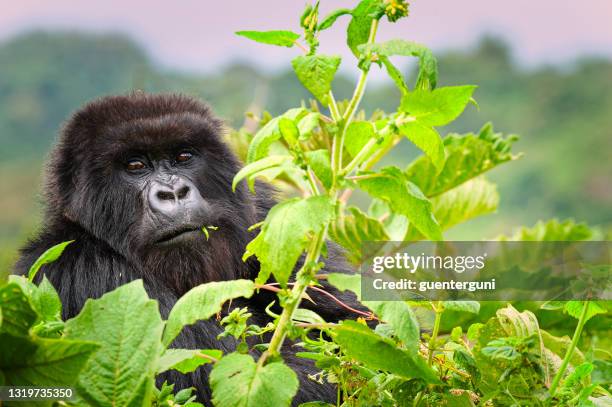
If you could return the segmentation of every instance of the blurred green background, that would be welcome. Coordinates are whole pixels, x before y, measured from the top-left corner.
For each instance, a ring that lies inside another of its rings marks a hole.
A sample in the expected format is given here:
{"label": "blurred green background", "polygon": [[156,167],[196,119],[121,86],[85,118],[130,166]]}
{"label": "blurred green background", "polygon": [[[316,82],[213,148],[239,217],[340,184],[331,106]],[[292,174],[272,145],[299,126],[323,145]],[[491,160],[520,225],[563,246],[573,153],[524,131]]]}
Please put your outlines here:
{"label": "blurred green background", "polygon": [[[471,48],[438,53],[441,85],[478,84],[476,97],[481,109],[470,107],[459,120],[444,131],[477,131],[486,121],[492,121],[497,131],[522,135],[514,150],[526,153],[522,159],[505,165],[493,172],[490,177],[499,184],[501,203],[499,212],[448,232],[447,237],[455,239],[480,239],[511,231],[514,227],[553,217],[565,218],[570,217],[607,228],[611,225],[612,189],[612,60],[585,57],[565,65],[522,68],[516,61],[509,46],[501,38],[483,37]],[[17,249],[39,226],[42,204],[40,196],[41,174],[46,156],[63,121],[84,102],[103,95],[128,92],[133,89],[182,92],[204,98],[233,127],[241,127],[245,111],[266,109],[275,115],[309,97],[290,71],[261,72],[244,63],[234,63],[212,75],[199,75],[165,70],[156,65],[140,47],[125,37],[117,35],[97,35],[74,32],[35,32],[20,35],[0,44],[0,271],[7,271],[15,258]],[[394,111],[399,100],[399,94],[391,83],[380,80],[371,83],[364,100],[364,107],[369,113],[375,108]],[[333,83],[337,98],[349,97],[355,78],[341,73]],[[388,160],[405,164],[418,153],[405,142]]]}

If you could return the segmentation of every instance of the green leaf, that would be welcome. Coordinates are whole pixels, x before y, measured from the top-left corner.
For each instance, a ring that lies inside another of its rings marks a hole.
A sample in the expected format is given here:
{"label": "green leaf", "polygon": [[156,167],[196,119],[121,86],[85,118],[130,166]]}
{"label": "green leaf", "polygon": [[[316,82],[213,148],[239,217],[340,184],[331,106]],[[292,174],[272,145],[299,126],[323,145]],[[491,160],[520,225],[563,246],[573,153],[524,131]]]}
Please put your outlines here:
{"label": "green leaf", "polygon": [[592,237],[593,233],[585,223],[576,223],[572,220],[561,221],[553,219],[546,222],[542,221],[538,221],[534,226],[530,228],[524,227],[520,228],[513,236],[500,236],[497,240],[524,241],[577,241],[588,240]]}
{"label": "green leaf", "polygon": [[[420,337],[419,325],[412,309],[407,303],[399,301],[361,301],[361,303],[370,309],[379,317],[381,321],[388,323],[392,328],[397,337],[404,343],[407,349],[416,352],[418,349],[418,345]],[[349,290],[355,293],[360,300],[361,296],[361,276],[356,274],[330,273],[327,276],[330,284],[341,291]]]}
{"label": "green leaf", "polygon": [[427,382],[436,384],[440,383],[435,371],[430,368],[425,361],[418,353],[405,351],[398,348],[390,341],[376,334],[366,326],[353,321],[344,321],[335,330],[337,334],[336,340],[345,354],[363,363],[370,368],[384,370],[406,378],[421,378]]}
{"label": "green leaf", "polygon": [[355,157],[368,141],[372,138],[376,136],[376,132],[372,123],[367,121],[352,121],[349,125],[346,131],[344,146],[351,156]]}
{"label": "green leaf", "polygon": [[254,187],[255,179],[259,176],[263,176],[267,173],[263,171],[275,168],[279,168],[285,165],[292,163],[292,157],[288,155],[272,155],[250,163],[242,168],[235,176],[232,183],[232,189],[234,192],[239,182],[246,178],[248,184],[251,191],[254,191]]}
{"label": "green leaf", "polygon": [[170,370],[176,370],[184,374],[195,371],[200,366],[211,363],[216,359],[217,360],[221,358],[223,354],[222,350],[212,349],[208,350],[188,349],[167,349],[159,359],[156,371],[157,374]]}
{"label": "green leaf", "polygon": [[218,407],[280,406],[289,406],[293,397],[297,392],[299,384],[296,374],[282,362],[269,363],[263,366],[258,366],[250,355],[232,353],[222,358],[214,367],[210,375],[210,383],[213,395],[212,403]]}
{"label": "green leaf", "polygon": [[362,298],[361,297],[361,276],[356,274],[332,273],[328,273],[327,278],[329,283],[341,291],[349,290],[355,293],[358,299]]}
{"label": "green leaf", "polygon": [[337,9],[332,12],[323,19],[319,25],[317,30],[322,31],[327,29],[331,27],[340,16],[347,15],[351,14],[351,10],[347,9]]}
{"label": "green leaf", "polygon": [[170,345],[186,324],[189,325],[201,320],[205,320],[218,313],[225,302],[231,299],[239,297],[250,298],[254,292],[255,286],[251,280],[237,280],[213,282],[200,285],[190,290],[178,300],[170,312],[163,334],[163,344],[166,346]]}
{"label": "green leaf", "polygon": [[289,110],[282,115],[271,119],[254,135],[249,145],[246,162],[249,164],[268,156],[270,148],[270,146],[281,138],[281,134],[279,128],[279,121],[283,118],[287,118],[293,120],[299,120],[307,111],[303,108],[294,108]]}
{"label": "green leaf", "polygon": [[393,213],[386,202],[379,199],[372,199],[371,203],[368,209],[368,214],[373,217],[380,219],[384,219],[383,224],[386,232],[389,236],[388,240],[395,241],[403,241],[408,230],[409,223],[407,218],[400,214]]}
{"label": "green leaf", "polygon": [[369,308],[383,321],[391,325],[395,334],[404,344],[406,348],[417,353],[420,339],[420,329],[415,315],[410,306],[404,302],[400,301],[363,301],[363,304]]}
{"label": "green leaf", "polygon": [[458,186],[467,181],[480,175],[501,164],[519,158],[510,152],[512,143],[516,140],[515,136],[504,138],[500,133],[494,133],[492,126],[488,123],[481,130],[477,136],[471,133],[464,135],[453,134],[444,138],[444,145],[446,153],[446,159],[444,167],[441,173],[435,176],[436,170],[428,156],[422,156],[411,163],[406,170],[407,178],[418,186],[427,197],[434,197]]}
{"label": "green leaf", "polygon": [[299,131],[294,121],[286,117],[282,117],[279,121],[278,126],[281,135],[285,140],[290,147],[294,147],[298,143],[299,135]]}
{"label": "green leaf", "polygon": [[365,242],[372,241],[385,241],[390,239],[380,221],[368,216],[356,207],[349,207],[345,213],[340,214],[332,224],[329,230],[330,238],[347,250],[346,255],[347,259],[351,262],[357,264],[361,263],[362,246]]}
{"label": "green leaf", "polygon": [[293,321],[298,322],[317,324],[323,324],[327,322],[315,312],[308,309],[303,308],[299,308],[295,310],[292,319]]}
{"label": "green leaf", "polygon": [[[456,225],[477,217],[495,212],[499,203],[499,196],[496,185],[491,183],[482,176],[471,180],[449,191],[435,197],[431,199],[434,215],[443,230],[446,230]],[[413,241],[422,239],[422,236],[416,231],[410,229],[410,233],[404,239]]]}
{"label": "green leaf", "polygon": [[476,301],[443,301],[444,310],[448,310],[466,312],[476,314],[478,314],[480,310],[480,303]]}
{"label": "green leaf", "polygon": [[136,280],[94,300],[88,299],[79,315],[66,322],[64,336],[68,339],[87,340],[99,342],[102,346],[91,358],[79,376],[77,387],[80,395],[90,404],[103,406],[126,405],[140,405],[149,402],[154,384],[154,377],[162,347],[161,342],[163,323],[159,313],[157,301],[149,299],[143,285],[142,280]]}
{"label": "green leaf", "polygon": [[[385,62],[389,56],[412,56],[419,58],[419,70],[418,77],[416,82],[415,89],[426,90],[434,89],[437,84],[437,77],[438,73],[437,62],[430,49],[420,44],[399,39],[396,39],[385,42],[360,46],[360,52],[365,53],[373,52],[384,58],[380,58],[389,71],[389,68]],[[389,72],[391,76],[397,83],[397,79]],[[402,89],[402,85],[397,85]]]}
{"label": "green leaf", "polygon": [[299,130],[299,137],[300,141],[307,140],[311,135],[313,130],[319,125],[320,113],[316,112],[310,112],[300,119],[297,126]]}
{"label": "green leaf", "polygon": [[384,7],[383,3],[377,0],[361,0],[359,4],[352,11],[352,18],[347,28],[347,44],[354,54],[355,56],[359,57],[360,53],[358,46],[366,43],[369,37],[371,27],[373,19],[379,19],[384,13]]}
{"label": "green leaf", "polygon": [[457,224],[462,223],[479,216],[495,212],[499,203],[499,196],[496,185],[488,181],[483,176],[469,181],[456,188],[436,197],[432,198],[431,202],[434,208],[434,215],[440,224],[443,230],[445,230]]}
{"label": "green leaf", "polygon": [[27,336],[30,328],[37,318],[37,314],[30,304],[30,303],[19,284],[12,282],[0,288],[0,306],[2,309],[2,324],[0,327],[0,333],[6,333],[15,336]]}
{"label": "green leaf", "polygon": [[400,106],[400,111],[409,114],[422,124],[429,126],[442,126],[451,122],[461,114],[471,99],[476,86],[469,86],[458,86],[438,88],[432,91],[419,89],[403,96]]}
{"label": "green leaf", "polygon": [[247,154],[247,163],[250,164],[255,162],[267,156],[271,144],[280,139],[281,135],[278,129],[278,123],[281,117],[274,117],[260,129],[258,131],[250,142]]}
{"label": "green leaf", "polygon": [[402,172],[397,167],[388,167],[381,169],[380,173],[372,173],[373,177],[358,180],[359,186],[372,196],[386,201],[394,212],[401,214],[407,217],[414,226],[426,237],[431,240],[441,240],[443,239],[440,227],[433,215],[431,202],[424,196],[417,186],[407,180]]}
{"label": "green leaf", "polygon": [[56,291],[47,278],[43,275],[43,280],[35,290],[33,290],[31,297],[31,302],[34,307],[43,321],[52,321],[61,320],[61,314],[62,306],[61,301]]}
{"label": "green leaf", "polygon": [[309,166],[317,177],[321,182],[327,189],[331,188],[333,175],[331,167],[329,150],[325,149],[319,149],[321,150],[310,151],[306,152],[305,155]]}
{"label": "green leaf", "polygon": [[389,76],[397,86],[403,96],[410,91],[405,82],[403,76],[399,70],[390,60],[387,56],[382,55],[378,57],[382,63],[385,67]]}
{"label": "green leaf", "polygon": [[244,258],[245,259],[255,254],[260,263],[260,272],[257,278],[258,283],[266,283],[271,273],[284,288],[298,259],[310,241],[309,234],[319,233],[322,228],[331,221],[334,214],[334,206],[328,197],[322,196],[314,196],[305,199],[299,198],[289,199],[274,206],[268,214],[263,224],[259,235],[248,244]]}
{"label": "green leaf", "polygon": [[437,131],[428,125],[426,125],[417,120],[403,123],[398,127],[400,134],[404,135],[427,155],[430,159],[436,170],[435,174],[439,173],[443,170],[445,162],[445,155],[444,146],[441,138]]}
{"label": "green leaf", "polygon": [[0,355],[0,370],[5,374],[6,385],[21,386],[73,386],[79,374],[92,354],[99,348],[99,344],[89,341],[69,340],[65,339],[27,338],[13,336],[0,333],[0,340],[2,351]]}
{"label": "green leaf", "polygon": [[51,263],[57,260],[63,252],[66,247],[74,241],[75,240],[68,241],[55,245],[44,252],[35,262],[30,268],[28,272],[28,277],[29,281],[33,281],[33,280],[40,269],[43,265]]}
{"label": "green leaf", "polygon": [[292,60],[292,65],[299,80],[322,104],[328,105],[328,94],[331,89],[331,85],[342,58],[338,56],[316,55],[309,55],[307,56],[298,56]]}
{"label": "green leaf", "polygon": [[[566,335],[562,337],[557,337],[552,335],[546,331],[540,330],[542,341],[545,347],[556,355],[561,359],[563,359],[571,345],[571,338]],[[573,366],[577,366],[585,362],[585,358],[583,353],[577,348],[575,348],[570,360],[570,362]]]}
{"label": "green leaf", "polygon": [[574,318],[579,319],[585,306],[588,306],[588,309],[586,313],[586,321],[590,320],[590,319],[599,314],[606,314],[607,312],[606,308],[603,301],[601,305],[598,301],[568,301],[565,305],[564,311]]}
{"label": "green leaf", "polygon": [[236,34],[257,42],[265,44],[288,47],[292,47],[300,37],[300,35],[291,31],[281,30],[274,30],[270,31],[239,31],[234,34]]}

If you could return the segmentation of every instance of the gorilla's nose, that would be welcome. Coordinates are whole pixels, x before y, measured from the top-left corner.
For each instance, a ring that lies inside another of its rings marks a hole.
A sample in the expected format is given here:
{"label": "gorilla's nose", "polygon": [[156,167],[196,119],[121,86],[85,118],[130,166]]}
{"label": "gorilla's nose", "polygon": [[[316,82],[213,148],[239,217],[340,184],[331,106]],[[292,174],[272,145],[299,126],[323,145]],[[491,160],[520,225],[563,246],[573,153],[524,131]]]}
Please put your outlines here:
{"label": "gorilla's nose", "polygon": [[174,182],[168,183],[154,182],[151,186],[149,192],[149,202],[150,206],[153,211],[167,215],[173,215],[178,211],[187,207],[196,201],[193,191],[194,186],[182,179],[179,179]]}

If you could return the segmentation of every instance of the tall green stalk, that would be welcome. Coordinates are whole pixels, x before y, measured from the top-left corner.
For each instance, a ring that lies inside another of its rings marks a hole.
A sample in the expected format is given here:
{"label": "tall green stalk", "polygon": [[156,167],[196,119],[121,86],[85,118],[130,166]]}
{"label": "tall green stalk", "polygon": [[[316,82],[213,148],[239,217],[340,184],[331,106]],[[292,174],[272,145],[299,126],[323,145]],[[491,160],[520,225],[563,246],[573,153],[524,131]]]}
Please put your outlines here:
{"label": "tall green stalk", "polygon": [[[316,266],[327,236],[327,226],[322,231],[318,233],[306,252],[306,256],[303,267],[296,273],[296,281],[288,295],[267,350],[258,361],[258,366],[263,366],[270,357],[279,355],[295,312],[299,306],[307,288],[315,280]],[[336,201],[339,187],[338,182],[342,166],[341,162],[343,143],[347,128],[353,119],[364,93],[369,69],[363,69],[348,107],[343,116],[340,116],[336,102],[331,91],[329,95],[329,107],[333,120],[340,125],[339,133],[334,138],[332,146],[332,158],[333,184],[327,194],[332,200]],[[373,19],[367,44],[372,44],[375,39],[379,20]],[[316,186],[314,180],[309,176],[310,187],[312,195],[320,195],[321,193]],[[371,57],[367,54],[366,58]]]}
{"label": "tall green stalk", "polygon": [[563,360],[559,369],[554,377],[551,385],[550,392],[551,396],[555,396],[558,386],[565,372],[574,353],[578,343],[581,336],[582,331],[587,320],[588,311],[589,307],[589,301],[584,301],[584,306],[580,315],[577,326],[574,333],[570,346],[567,350]]}

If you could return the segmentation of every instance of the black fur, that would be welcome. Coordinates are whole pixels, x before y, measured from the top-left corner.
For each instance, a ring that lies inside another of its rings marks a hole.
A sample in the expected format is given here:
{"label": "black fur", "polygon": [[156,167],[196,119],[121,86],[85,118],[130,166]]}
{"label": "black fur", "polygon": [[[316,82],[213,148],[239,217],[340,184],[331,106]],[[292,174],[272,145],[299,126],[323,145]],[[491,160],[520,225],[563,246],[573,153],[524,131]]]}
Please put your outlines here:
{"label": "black fur", "polygon": [[[239,161],[221,140],[222,123],[214,117],[207,106],[191,98],[177,95],[149,95],[138,93],[125,96],[106,97],[90,103],[75,114],[64,127],[46,170],[45,219],[41,233],[24,247],[15,271],[22,275],[40,254],[53,245],[68,240],[75,240],[57,262],[45,266],[42,271],[57,289],[63,303],[63,318],[72,318],[78,313],[88,298],[96,298],[134,279],[142,279],[150,296],[158,300],[164,318],[179,297],[193,287],[206,282],[256,277],[259,265],[253,258],[246,262],[240,260],[246,245],[254,236],[246,228],[261,221],[274,203],[272,188],[260,183],[254,197],[242,182],[233,194],[230,183],[240,167]],[[159,224],[152,221],[143,189],[147,184],[126,176],[123,166],[130,153],[161,154],[184,147],[193,148],[201,158],[201,166],[179,168],[193,182],[208,208],[203,224],[218,226],[220,230],[211,232],[209,240],[199,238],[182,245],[158,248],[151,239]],[[315,400],[335,401],[337,391],[332,385],[315,383],[306,376],[317,371],[310,361],[294,357],[295,347],[287,343],[283,355],[286,361],[299,375],[301,384],[294,403]],[[200,349],[218,348],[230,353],[236,345],[232,339],[217,340],[222,329],[214,319],[187,327],[173,343],[173,347]],[[175,389],[195,386],[201,400],[207,403],[210,398],[208,379],[209,368],[202,368],[190,375],[168,373],[159,378],[176,384]],[[303,305],[313,309],[329,321],[355,317],[324,296],[311,292],[315,305],[306,300]],[[236,301],[233,305],[248,306],[254,316],[252,322],[265,325],[269,320],[263,309],[276,298],[270,293],[264,292],[247,301]],[[331,244],[325,270],[349,271],[338,252]],[[354,297],[326,287],[333,294],[356,307]]]}

